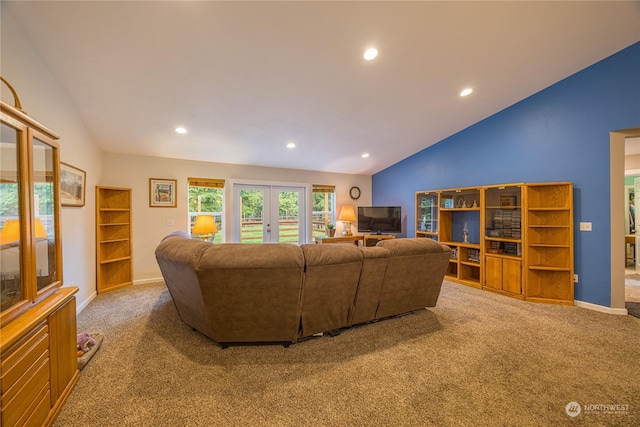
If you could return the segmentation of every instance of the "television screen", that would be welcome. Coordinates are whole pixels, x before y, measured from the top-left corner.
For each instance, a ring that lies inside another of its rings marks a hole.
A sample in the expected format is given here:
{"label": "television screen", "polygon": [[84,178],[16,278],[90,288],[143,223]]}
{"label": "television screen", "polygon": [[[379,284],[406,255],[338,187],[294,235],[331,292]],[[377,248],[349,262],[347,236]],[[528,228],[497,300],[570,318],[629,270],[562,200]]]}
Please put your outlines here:
{"label": "television screen", "polygon": [[401,226],[402,219],[400,206],[374,206],[370,207],[358,207],[358,211],[357,224],[359,233],[377,233],[381,234],[390,233],[402,233]]}

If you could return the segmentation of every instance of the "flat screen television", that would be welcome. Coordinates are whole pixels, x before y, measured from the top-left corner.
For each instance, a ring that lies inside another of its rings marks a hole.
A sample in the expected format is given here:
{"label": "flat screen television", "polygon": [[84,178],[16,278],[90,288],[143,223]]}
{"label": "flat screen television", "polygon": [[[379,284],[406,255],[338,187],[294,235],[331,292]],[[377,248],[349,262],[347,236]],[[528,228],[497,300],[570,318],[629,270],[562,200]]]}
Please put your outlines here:
{"label": "flat screen television", "polygon": [[395,234],[402,232],[401,227],[402,218],[400,206],[374,206],[366,207],[358,206],[357,224],[359,233]]}

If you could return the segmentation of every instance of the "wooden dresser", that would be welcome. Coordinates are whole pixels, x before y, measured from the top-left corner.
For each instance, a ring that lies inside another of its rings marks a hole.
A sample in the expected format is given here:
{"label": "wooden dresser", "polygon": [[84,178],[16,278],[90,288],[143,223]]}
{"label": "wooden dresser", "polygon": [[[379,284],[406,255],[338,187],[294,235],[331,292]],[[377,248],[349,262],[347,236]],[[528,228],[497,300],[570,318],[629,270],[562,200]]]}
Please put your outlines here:
{"label": "wooden dresser", "polygon": [[2,349],[0,370],[1,390],[1,425],[6,426],[35,426],[51,424],[67,399],[79,376],[76,351],[76,306],[74,294],[78,291],[76,287],[61,289],[1,329],[0,345]]}

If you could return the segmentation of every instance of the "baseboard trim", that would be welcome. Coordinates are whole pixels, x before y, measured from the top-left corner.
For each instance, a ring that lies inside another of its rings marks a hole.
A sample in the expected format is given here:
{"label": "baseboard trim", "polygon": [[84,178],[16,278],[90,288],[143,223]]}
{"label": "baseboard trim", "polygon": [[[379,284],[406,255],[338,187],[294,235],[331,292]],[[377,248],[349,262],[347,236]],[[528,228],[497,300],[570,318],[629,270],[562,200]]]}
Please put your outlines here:
{"label": "baseboard trim", "polygon": [[574,301],[576,306],[592,310],[609,314],[618,315],[628,315],[628,312],[626,308],[615,308],[607,307],[595,304],[577,300]]}
{"label": "baseboard trim", "polygon": [[[82,310],[88,306],[91,301],[96,298],[98,292],[93,292],[86,300],[81,303],[78,303],[76,309],[76,314],[79,314]],[[151,278],[131,281],[133,285],[138,285],[142,284],[155,283],[159,282],[164,281],[163,276],[158,278]]]}
{"label": "baseboard trim", "polygon": [[77,305],[76,310],[76,314],[79,314],[83,309],[87,307],[90,302],[97,296],[97,292],[93,292],[86,300],[81,303]]}
{"label": "baseboard trim", "polygon": [[145,279],[133,280],[133,285],[138,285],[151,283],[155,283],[164,281],[163,277],[160,277],[156,278],[149,278]]}

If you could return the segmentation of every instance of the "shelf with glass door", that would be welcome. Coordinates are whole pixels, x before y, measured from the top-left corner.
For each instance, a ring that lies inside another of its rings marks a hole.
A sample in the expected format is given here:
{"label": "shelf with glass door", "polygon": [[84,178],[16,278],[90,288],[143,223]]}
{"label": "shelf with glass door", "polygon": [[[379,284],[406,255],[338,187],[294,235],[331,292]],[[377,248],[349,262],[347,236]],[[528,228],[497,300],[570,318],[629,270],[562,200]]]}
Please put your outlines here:
{"label": "shelf with glass door", "polygon": [[427,237],[438,241],[438,227],[439,229],[438,219],[439,193],[436,191],[420,191],[416,193],[416,237]]}

